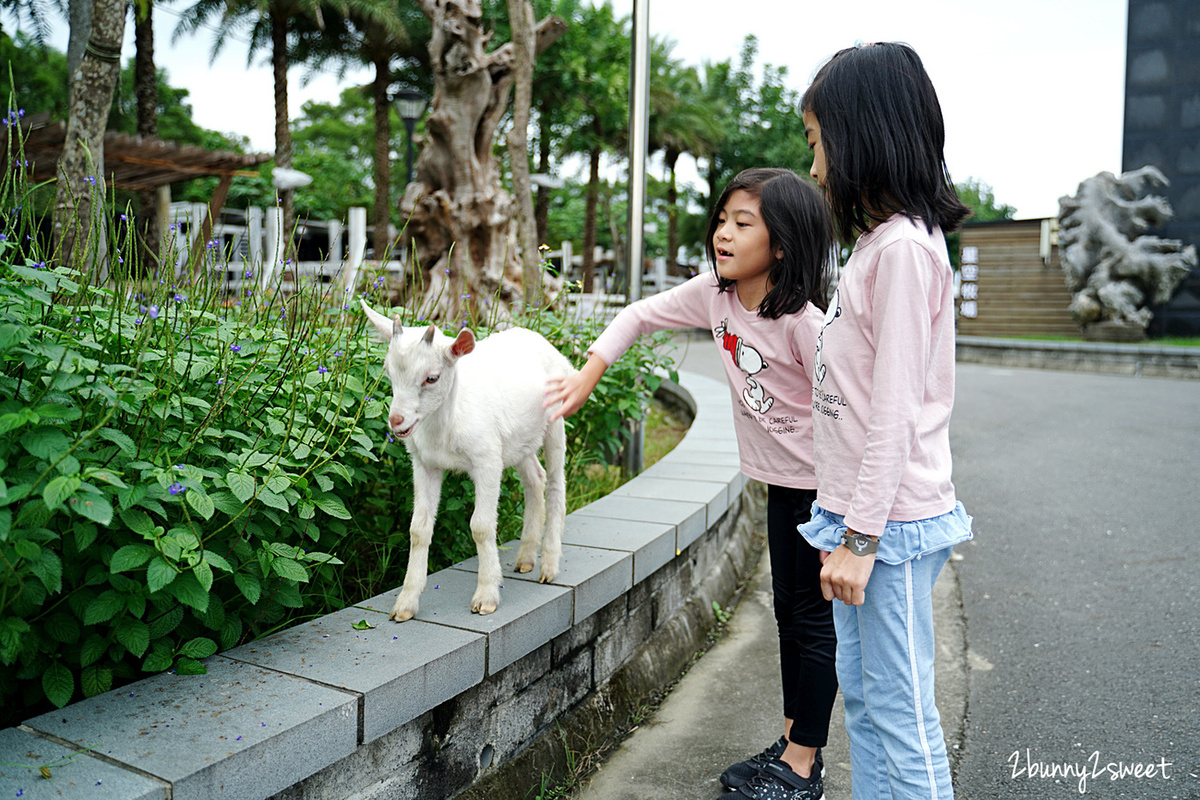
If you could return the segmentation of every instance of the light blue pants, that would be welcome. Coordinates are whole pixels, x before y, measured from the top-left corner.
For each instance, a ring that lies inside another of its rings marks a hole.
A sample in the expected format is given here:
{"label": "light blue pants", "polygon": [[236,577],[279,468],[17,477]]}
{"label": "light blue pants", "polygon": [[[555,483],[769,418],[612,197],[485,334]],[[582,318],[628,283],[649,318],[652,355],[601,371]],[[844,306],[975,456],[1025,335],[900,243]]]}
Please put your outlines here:
{"label": "light blue pants", "polygon": [[855,607],[834,600],[834,620],[838,638],[836,668],[845,706],[845,724],[850,740],[852,776],[851,783],[853,800],[952,800],[953,792],[945,742],[934,698],[934,638],[931,595],[933,586],[951,551],[949,546],[893,565],[877,560],[867,585],[864,605]]}

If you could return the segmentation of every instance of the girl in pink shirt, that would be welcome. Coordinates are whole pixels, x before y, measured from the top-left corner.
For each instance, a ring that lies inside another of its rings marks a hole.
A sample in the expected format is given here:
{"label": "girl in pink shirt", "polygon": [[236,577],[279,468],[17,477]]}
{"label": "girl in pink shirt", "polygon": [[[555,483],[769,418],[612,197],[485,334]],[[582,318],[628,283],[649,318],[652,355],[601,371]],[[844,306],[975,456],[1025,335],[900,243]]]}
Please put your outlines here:
{"label": "girl in pink shirt", "polygon": [[834,599],[838,671],[851,745],[852,794],[856,800],[951,800],[953,795],[946,747],[934,699],[932,587],[954,544],[971,538],[970,519],[957,501],[951,479],[949,424],[954,394],[955,347],[952,278],[943,232],[955,230],[969,210],[959,201],[944,164],[944,123],[936,93],[918,55],[905,44],[881,43],[841,50],[822,66],[800,103],[813,158],[812,175],[826,194],[843,240],[856,241],[825,317],[818,343],[813,392],[817,508],[801,532],[810,543],[827,554],[820,577],[825,598]]}
{"label": "girl in pink shirt", "polygon": [[818,800],[822,794],[819,748],[825,746],[837,685],[833,661],[836,647],[830,603],[820,592],[820,554],[797,534],[797,525],[808,520],[817,493],[812,457],[811,393],[816,340],[828,294],[827,262],[832,243],[832,229],[821,193],[793,173],[782,169],[752,169],[741,172],[725,188],[710,217],[706,250],[715,271],[699,275],[681,286],[636,302],[623,309],[590,348],[588,361],[578,374],[549,383],[545,405],[560,404],[553,416],[570,416],[584,404],[605,371],[641,334],[661,330],[699,327],[711,331],[722,356],[733,401],[742,473],[768,484],[768,543],[772,568],[775,613],[779,629],[784,706],[784,736],[756,756],[730,767],[721,777],[730,798],[777,797],[792,800]]}

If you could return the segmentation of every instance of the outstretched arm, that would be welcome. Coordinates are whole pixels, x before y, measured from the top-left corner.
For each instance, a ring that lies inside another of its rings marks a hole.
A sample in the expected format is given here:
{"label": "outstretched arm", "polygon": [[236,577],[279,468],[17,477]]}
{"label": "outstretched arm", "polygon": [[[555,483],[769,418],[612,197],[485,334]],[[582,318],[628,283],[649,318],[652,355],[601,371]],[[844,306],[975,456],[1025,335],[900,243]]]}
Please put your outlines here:
{"label": "outstretched arm", "polygon": [[577,373],[561,378],[550,379],[547,383],[543,406],[548,408],[557,404],[551,414],[551,419],[565,418],[572,415],[582,407],[602,377],[609,365],[601,358],[592,354],[582,369]]}

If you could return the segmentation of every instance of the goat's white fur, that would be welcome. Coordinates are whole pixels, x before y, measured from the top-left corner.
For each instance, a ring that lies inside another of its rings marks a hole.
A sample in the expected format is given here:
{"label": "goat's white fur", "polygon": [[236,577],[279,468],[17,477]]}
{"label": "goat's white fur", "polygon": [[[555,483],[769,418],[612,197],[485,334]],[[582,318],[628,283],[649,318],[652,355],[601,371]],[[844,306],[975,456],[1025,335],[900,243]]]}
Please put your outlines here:
{"label": "goat's white fur", "polygon": [[[496,539],[497,509],[503,468],[514,465],[524,486],[525,504],[523,531],[515,566],[518,572],[531,572],[540,545],[540,582],[553,581],[558,571],[565,514],[565,429],[563,419],[551,421],[542,401],[547,380],[575,372],[569,361],[541,335],[524,328],[512,328],[476,341],[468,328],[452,339],[433,326],[405,327],[361,303],[381,340],[389,344],[384,366],[393,388],[388,427],[403,440],[412,460],[414,497],[410,536],[410,556],[404,583],[389,616],[400,623],[416,615],[427,578],[427,558],[445,470],[467,472],[475,487],[475,505],[470,524],[479,560],[477,588],[470,609],[481,614],[492,614],[498,606],[501,575]],[[538,451],[544,447],[546,468],[539,462]]]}

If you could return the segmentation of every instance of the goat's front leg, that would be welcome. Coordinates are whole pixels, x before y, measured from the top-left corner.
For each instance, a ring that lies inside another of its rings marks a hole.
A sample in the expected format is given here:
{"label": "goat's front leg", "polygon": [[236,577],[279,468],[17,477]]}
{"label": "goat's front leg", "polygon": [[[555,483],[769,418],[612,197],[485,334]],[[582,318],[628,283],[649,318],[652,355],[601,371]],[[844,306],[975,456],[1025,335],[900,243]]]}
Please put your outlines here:
{"label": "goat's front leg", "polygon": [[413,485],[414,491],[413,512],[410,527],[410,553],[404,583],[390,614],[392,621],[403,622],[415,616],[419,607],[419,598],[425,587],[428,567],[428,552],[439,502],[444,471],[421,466],[413,459]]}
{"label": "goat's front leg", "polygon": [[497,510],[503,467],[498,458],[493,462],[478,464],[470,473],[475,489],[475,504],[470,523],[472,535],[477,548],[478,566],[477,589],[472,599],[471,610],[482,615],[493,613],[499,605],[499,593],[501,574],[496,538],[497,520]]}

